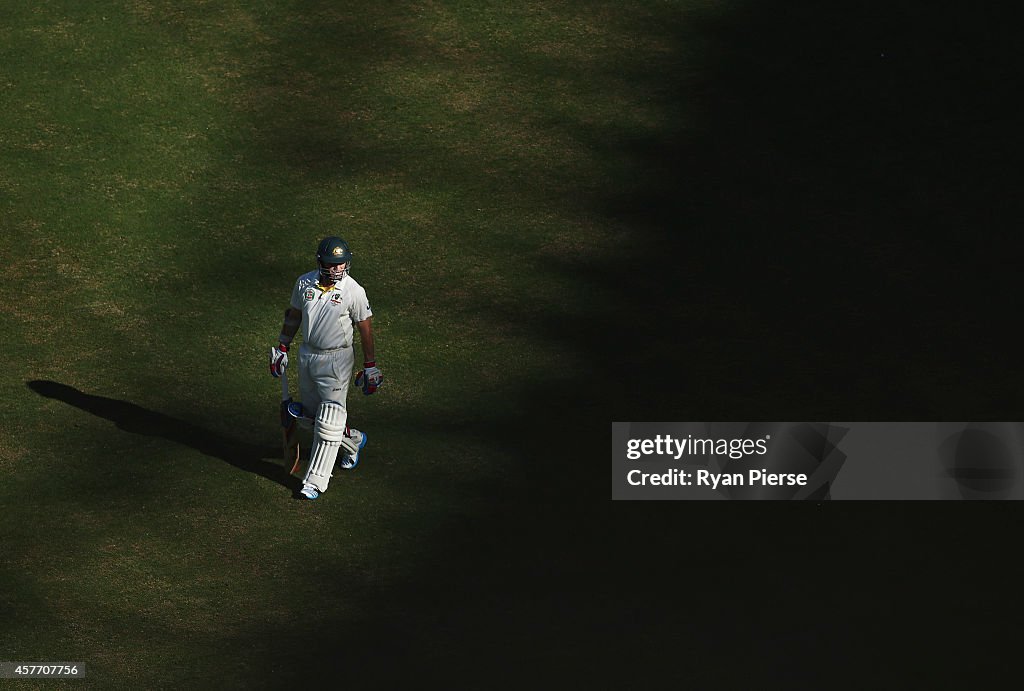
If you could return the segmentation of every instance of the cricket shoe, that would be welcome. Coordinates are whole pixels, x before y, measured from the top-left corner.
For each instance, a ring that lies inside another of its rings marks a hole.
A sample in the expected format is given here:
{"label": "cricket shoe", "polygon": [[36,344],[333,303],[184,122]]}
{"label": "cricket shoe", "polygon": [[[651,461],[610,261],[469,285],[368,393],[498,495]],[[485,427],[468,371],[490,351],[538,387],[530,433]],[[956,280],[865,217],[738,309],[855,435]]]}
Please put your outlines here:
{"label": "cricket shoe", "polygon": [[342,468],[347,470],[354,469],[358,464],[361,451],[366,445],[368,438],[366,434],[358,430],[350,429],[352,436],[357,434],[360,435],[357,450],[354,454],[344,453],[339,461]]}
{"label": "cricket shoe", "polygon": [[300,492],[300,496],[308,500],[316,500],[320,495],[319,490],[314,486],[310,484],[304,484]]}

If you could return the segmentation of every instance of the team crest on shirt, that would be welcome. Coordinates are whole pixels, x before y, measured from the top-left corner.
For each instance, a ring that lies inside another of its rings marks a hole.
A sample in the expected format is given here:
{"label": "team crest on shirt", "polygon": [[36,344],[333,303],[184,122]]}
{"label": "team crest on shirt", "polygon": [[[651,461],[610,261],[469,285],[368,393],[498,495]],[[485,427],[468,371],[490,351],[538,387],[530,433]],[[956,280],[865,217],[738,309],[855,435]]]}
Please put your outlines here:
{"label": "team crest on shirt", "polygon": [[304,299],[307,301],[313,300],[315,296],[315,290],[312,288],[307,288],[304,293]]}
{"label": "team crest on shirt", "polygon": [[342,304],[342,296],[340,292],[334,291],[331,297],[331,304]]}

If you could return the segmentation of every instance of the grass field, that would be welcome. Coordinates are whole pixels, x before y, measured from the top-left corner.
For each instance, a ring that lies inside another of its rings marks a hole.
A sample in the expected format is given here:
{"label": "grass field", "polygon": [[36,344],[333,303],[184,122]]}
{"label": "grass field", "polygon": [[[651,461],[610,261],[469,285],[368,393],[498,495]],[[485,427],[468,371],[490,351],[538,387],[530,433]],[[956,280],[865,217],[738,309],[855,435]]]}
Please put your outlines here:
{"label": "grass field", "polygon": [[[992,270],[993,257],[1014,256],[1019,196],[1003,170],[1013,162],[1009,83],[1019,62],[990,16],[931,9],[923,3],[796,3],[779,10],[736,0],[621,2],[153,2],[5,3],[0,28],[0,295],[6,372],[0,384],[0,660],[83,661],[94,688],[273,687],[330,680],[358,688],[438,681],[459,689],[571,684],[647,688],[655,678],[706,687],[739,683],[750,670],[736,655],[792,683],[829,680],[829,669],[896,664],[891,642],[934,614],[929,644],[999,606],[998,587],[1020,576],[990,526],[1020,522],[1007,504],[952,517],[940,507],[611,505],[606,472],[609,423],[616,420],[763,419],[1019,419],[1023,412],[1013,341],[999,333],[1016,313],[1017,272]],[[386,387],[375,397],[350,396],[352,422],[371,436],[359,469],[337,476],[320,502],[300,503],[278,457],[277,388],[265,366],[295,277],[311,269],[319,238],[342,234],[356,253],[353,273],[370,294]],[[972,565],[982,559],[997,575],[984,589]]]}

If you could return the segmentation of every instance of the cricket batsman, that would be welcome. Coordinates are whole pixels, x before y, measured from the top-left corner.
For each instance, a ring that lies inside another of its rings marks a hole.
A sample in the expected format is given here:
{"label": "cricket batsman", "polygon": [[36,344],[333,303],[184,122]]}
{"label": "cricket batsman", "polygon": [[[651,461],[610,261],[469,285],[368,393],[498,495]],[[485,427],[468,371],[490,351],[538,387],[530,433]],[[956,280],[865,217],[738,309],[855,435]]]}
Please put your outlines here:
{"label": "cricket batsman", "polygon": [[299,277],[294,286],[278,343],[270,352],[270,372],[275,377],[280,377],[288,366],[290,346],[301,325],[304,339],[298,351],[299,365],[299,388],[302,400],[300,412],[313,418],[313,437],[309,460],[300,494],[305,499],[314,500],[327,490],[339,452],[343,469],[355,467],[361,450],[366,445],[367,435],[347,426],[346,398],[354,367],[353,334],[358,328],[364,363],[355,380],[365,395],[374,394],[385,378],[376,366],[371,310],[364,288],[350,276],[352,254],[347,243],[339,237],[331,236],[320,241],[316,255],[318,268]]}

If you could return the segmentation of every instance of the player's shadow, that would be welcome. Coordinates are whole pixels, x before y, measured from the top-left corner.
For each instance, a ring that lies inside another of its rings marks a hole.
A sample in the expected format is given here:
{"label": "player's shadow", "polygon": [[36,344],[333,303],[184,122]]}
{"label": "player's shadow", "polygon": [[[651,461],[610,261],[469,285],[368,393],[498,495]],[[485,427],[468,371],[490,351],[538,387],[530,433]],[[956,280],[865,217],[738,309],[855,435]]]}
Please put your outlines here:
{"label": "player's shadow", "polygon": [[192,448],[205,455],[217,458],[240,470],[253,473],[295,491],[299,484],[282,464],[264,460],[268,457],[280,454],[280,450],[266,448],[225,437],[202,427],[126,401],[85,393],[71,386],[48,380],[32,380],[27,383],[28,387],[39,395],[66,403],[94,415],[112,421],[119,429],[130,433],[163,438]]}

